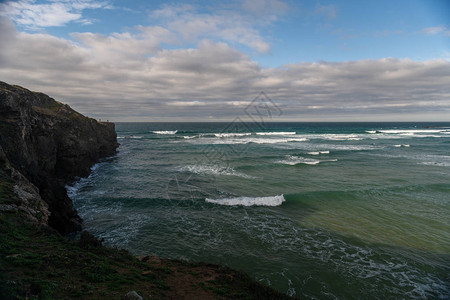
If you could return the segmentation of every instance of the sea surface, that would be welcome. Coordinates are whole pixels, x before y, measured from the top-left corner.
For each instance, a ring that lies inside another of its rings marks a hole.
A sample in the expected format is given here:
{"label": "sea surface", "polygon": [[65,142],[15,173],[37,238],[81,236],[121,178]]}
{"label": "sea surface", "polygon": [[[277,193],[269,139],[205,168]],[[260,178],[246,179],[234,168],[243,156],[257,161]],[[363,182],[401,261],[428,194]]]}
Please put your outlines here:
{"label": "sea surface", "polygon": [[127,249],[135,255],[152,254],[168,258],[217,263],[245,271],[257,280],[287,294],[307,299],[450,299],[450,123],[244,123],[237,121],[229,123],[116,123],[119,143],[118,155],[106,159],[95,165],[89,178],[79,180],[67,188],[87,230],[104,239],[106,244]]}

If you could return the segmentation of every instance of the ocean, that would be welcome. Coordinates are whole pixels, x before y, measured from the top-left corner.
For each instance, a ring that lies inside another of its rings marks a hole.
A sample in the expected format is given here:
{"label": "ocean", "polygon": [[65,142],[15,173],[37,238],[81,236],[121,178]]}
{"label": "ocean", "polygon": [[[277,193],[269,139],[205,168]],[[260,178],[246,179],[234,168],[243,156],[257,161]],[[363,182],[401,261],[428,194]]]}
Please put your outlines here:
{"label": "ocean", "polygon": [[152,254],[167,258],[216,263],[244,271],[257,280],[287,294],[305,299],[406,299],[450,299],[450,123],[246,123],[236,120],[230,123],[115,123],[120,145],[117,155],[103,160],[93,167],[91,175],[66,188],[84,222],[84,228],[105,240],[105,244],[127,249],[135,255]]}

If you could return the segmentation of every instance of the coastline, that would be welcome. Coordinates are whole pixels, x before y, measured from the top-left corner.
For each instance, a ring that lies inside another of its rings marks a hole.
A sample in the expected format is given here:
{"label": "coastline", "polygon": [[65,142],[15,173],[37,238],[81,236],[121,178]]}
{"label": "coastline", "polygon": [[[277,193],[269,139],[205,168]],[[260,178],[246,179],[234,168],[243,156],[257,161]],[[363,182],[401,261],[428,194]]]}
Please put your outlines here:
{"label": "coastline", "polygon": [[101,242],[89,233],[83,232],[78,243],[69,240],[62,235],[80,230],[82,221],[75,210],[65,188],[66,184],[74,181],[78,177],[88,177],[91,168],[101,158],[113,155],[118,145],[113,123],[97,121],[83,116],[69,107],[41,93],[32,92],[24,88],[0,82],[0,258],[0,299],[40,298],[122,298],[130,291],[137,291],[144,299],[159,298],[168,299],[179,298],[194,299],[200,296],[204,299],[242,298],[247,299],[288,299],[291,298],[257,282],[244,273],[221,266],[201,263],[192,263],[147,256],[140,260],[126,251],[103,246]]}

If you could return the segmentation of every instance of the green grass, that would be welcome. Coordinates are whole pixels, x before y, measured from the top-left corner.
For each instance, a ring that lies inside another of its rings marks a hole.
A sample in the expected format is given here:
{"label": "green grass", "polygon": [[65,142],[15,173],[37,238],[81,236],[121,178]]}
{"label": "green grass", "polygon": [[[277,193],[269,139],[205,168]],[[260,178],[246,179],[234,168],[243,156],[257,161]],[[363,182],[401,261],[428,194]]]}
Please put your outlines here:
{"label": "green grass", "polygon": [[142,263],[126,251],[109,248],[100,245],[88,246],[68,240],[57,235],[21,222],[20,217],[15,214],[2,214],[0,218],[0,299],[55,299],[83,297],[89,295],[95,298],[119,298],[131,290],[138,289],[146,290],[150,287],[155,291],[168,289],[165,283],[165,271],[152,270],[151,276],[142,276],[142,272],[151,269],[150,265]]}
{"label": "green grass", "polygon": [[[119,299],[131,290],[136,290],[145,299],[157,299],[172,298],[179,292],[176,285],[171,286],[167,280],[185,274],[191,274],[191,286],[196,286],[220,299],[287,299],[288,297],[256,282],[244,273],[220,266],[202,263],[194,263],[176,260],[161,259],[160,263],[151,264],[139,260],[126,251],[103,246],[100,241],[88,233],[82,233],[80,240],[76,242],[60,236],[47,228],[38,227],[24,221],[24,216],[20,212],[0,212],[0,299]],[[12,182],[0,166],[0,204],[16,202]],[[202,276],[204,270],[216,274],[215,279],[206,281]]]}

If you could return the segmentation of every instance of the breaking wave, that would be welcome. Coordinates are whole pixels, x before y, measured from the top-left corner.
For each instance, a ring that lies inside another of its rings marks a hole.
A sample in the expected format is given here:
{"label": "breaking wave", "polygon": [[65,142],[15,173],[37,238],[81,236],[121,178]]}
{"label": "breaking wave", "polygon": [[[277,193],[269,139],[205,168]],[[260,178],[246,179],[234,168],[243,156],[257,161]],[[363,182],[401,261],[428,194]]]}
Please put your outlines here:
{"label": "breaking wave", "polygon": [[258,197],[238,197],[234,198],[212,199],[206,198],[205,201],[207,202],[221,205],[234,206],[238,205],[243,206],[278,206],[282,204],[285,200],[284,195],[276,195],[278,196]]}

